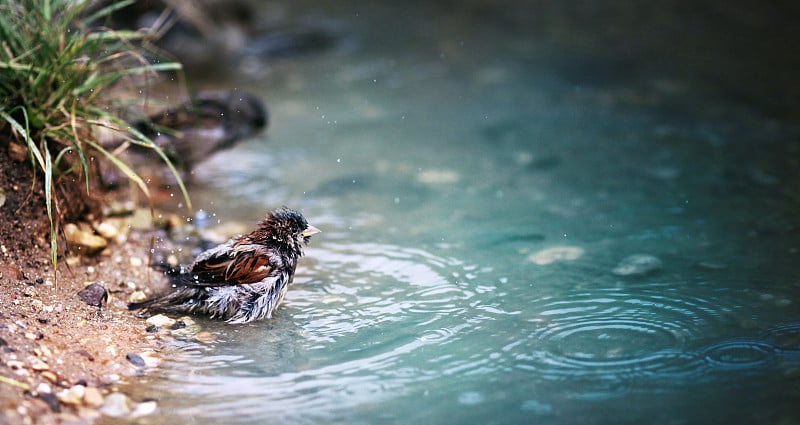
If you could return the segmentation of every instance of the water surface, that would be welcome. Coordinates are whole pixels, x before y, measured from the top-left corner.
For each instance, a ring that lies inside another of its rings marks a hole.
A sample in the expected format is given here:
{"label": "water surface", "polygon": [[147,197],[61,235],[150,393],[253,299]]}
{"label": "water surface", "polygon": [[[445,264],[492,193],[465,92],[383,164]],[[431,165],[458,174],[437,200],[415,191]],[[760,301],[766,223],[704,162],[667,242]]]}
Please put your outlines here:
{"label": "water surface", "polygon": [[[798,253],[798,128],[790,119],[798,106],[777,96],[786,77],[773,67],[786,60],[774,40],[745,37],[781,17],[780,11],[756,10],[746,19],[724,4],[704,3],[689,11],[668,3],[650,12],[632,4],[602,10],[580,4],[477,2],[413,2],[328,6],[295,3],[285,6],[286,18],[325,23],[338,37],[331,50],[268,63],[252,62],[229,83],[261,94],[271,109],[269,133],[213,158],[197,168],[195,203],[221,221],[256,222],[267,209],[285,204],[300,209],[323,233],[313,239],[286,300],[274,320],[242,326],[200,320],[218,342],[180,341],[179,356],[166,362],[161,372],[130,391],[159,401],[160,414],[139,420],[143,423],[253,424],[262,423],[599,423],[799,423],[800,333]],[[761,70],[774,78],[752,79]]]}

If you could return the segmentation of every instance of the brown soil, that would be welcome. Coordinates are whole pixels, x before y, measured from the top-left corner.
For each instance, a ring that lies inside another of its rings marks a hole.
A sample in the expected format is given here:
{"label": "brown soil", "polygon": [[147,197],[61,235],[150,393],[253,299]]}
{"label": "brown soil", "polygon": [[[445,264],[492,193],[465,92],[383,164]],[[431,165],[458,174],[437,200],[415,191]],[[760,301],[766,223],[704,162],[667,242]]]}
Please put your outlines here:
{"label": "brown soil", "polygon": [[[66,423],[90,423],[97,415],[97,399],[69,402],[63,392],[78,385],[99,389],[102,395],[115,391],[118,385],[148,370],[148,365],[141,365],[142,358],[162,357],[154,353],[164,349],[159,332],[146,332],[147,324],[126,309],[126,302],[133,291],[154,284],[161,277],[147,268],[151,233],[130,231],[123,243],[114,243],[94,257],[74,257],[66,262],[61,259],[55,273],[49,259],[49,224],[41,191],[31,189],[31,167],[29,162],[17,163],[9,158],[5,144],[0,143],[0,199],[5,198],[0,204],[0,425],[31,423],[45,424]],[[108,292],[108,300],[101,309],[84,303],[76,294],[91,283],[101,284]]]}

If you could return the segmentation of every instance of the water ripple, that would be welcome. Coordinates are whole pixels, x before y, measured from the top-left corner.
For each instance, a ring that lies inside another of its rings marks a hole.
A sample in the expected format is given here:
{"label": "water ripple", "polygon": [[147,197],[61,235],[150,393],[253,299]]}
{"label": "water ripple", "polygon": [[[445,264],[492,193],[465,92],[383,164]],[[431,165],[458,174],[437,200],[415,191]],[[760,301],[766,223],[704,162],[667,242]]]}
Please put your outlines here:
{"label": "water ripple", "polygon": [[704,359],[713,367],[720,370],[733,369],[744,369],[765,366],[775,361],[777,352],[776,348],[770,343],[754,340],[738,339],[724,341],[711,345],[704,350]]}
{"label": "water ripple", "polygon": [[[457,259],[438,256],[421,249],[374,243],[314,247],[313,257],[316,261],[303,271],[305,277],[299,275],[295,287],[287,298],[287,307],[302,310],[292,313],[293,317],[309,321],[306,327],[309,338],[331,342],[340,337],[353,334],[363,329],[373,328],[384,322],[408,322],[410,326],[427,329],[444,317],[466,314],[466,302],[476,294],[452,275],[454,270],[464,270],[468,267]],[[323,281],[325,285],[316,285],[314,281]]]}
{"label": "water ripple", "polygon": [[624,382],[634,378],[682,379],[692,375],[701,376],[705,366],[702,355],[691,350],[690,342],[699,338],[725,318],[730,310],[709,300],[695,297],[683,297],[677,293],[663,294],[664,291],[646,290],[633,294],[614,289],[582,292],[558,299],[544,299],[538,307],[538,317],[531,320],[538,326],[529,336],[531,351],[524,351],[527,346],[519,345],[505,347],[514,352],[518,367],[525,370],[533,370],[550,380],[559,380],[592,377],[601,381]]}

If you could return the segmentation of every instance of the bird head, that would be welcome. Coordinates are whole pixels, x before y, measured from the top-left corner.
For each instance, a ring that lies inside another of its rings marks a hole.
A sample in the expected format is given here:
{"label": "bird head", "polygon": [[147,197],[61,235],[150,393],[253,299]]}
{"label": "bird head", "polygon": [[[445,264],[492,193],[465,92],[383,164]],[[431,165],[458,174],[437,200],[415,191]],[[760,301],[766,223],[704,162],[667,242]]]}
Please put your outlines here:
{"label": "bird head", "polygon": [[258,230],[263,234],[263,238],[267,244],[276,244],[285,246],[301,255],[303,245],[307,244],[311,236],[321,232],[319,229],[309,224],[302,214],[295,210],[284,207],[269,212],[261,223]]}

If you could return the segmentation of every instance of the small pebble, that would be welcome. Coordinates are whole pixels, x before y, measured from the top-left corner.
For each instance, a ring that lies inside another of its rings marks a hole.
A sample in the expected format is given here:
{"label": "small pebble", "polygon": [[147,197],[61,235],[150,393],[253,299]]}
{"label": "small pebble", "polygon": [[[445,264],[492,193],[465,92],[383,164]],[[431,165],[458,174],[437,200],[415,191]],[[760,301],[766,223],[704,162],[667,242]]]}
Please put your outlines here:
{"label": "small pebble", "polygon": [[37,358],[32,358],[31,361],[30,367],[32,370],[39,371],[43,371],[48,370],[50,369],[49,365],[48,365],[41,360]]}
{"label": "small pebble", "polygon": [[132,410],[133,404],[127,396],[121,393],[116,392],[108,395],[105,399],[100,409],[100,412],[106,415],[114,417],[120,417],[129,415]]}
{"label": "small pebble", "polygon": [[60,407],[59,401],[56,395],[51,392],[45,393],[39,393],[38,398],[46,403],[51,410],[56,413],[60,413]]}
{"label": "small pebble", "polygon": [[134,409],[131,413],[131,417],[139,417],[149,415],[155,413],[157,410],[157,402],[152,400],[137,404]]}
{"label": "small pebble", "polygon": [[143,291],[139,290],[138,291],[134,291],[128,298],[128,302],[131,303],[138,303],[146,300],[147,296]]}
{"label": "small pebble", "polygon": [[140,367],[145,367],[146,365],[145,360],[138,354],[132,353],[130,353],[126,355],[126,359],[132,364],[135,366]]}
{"label": "small pebble", "polygon": [[162,314],[158,314],[150,317],[146,321],[146,323],[156,326],[160,328],[171,328],[177,321]]}
{"label": "small pebble", "polygon": [[91,255],[98,253],[104,249],[108,244],[105,238],[94,234],[93,230],[87,226],[79,226],[72,223],[68,223],[63,227],[63,231],[67,244],[80,253]]}
{"label": "small pebble", "polygon": [[98,389],[94,387],[86,387],[85,393],[83,399],[83,403],[91,407],[97,408],[103,405],[104,401],[104,397]]}
{"label": "small pebble", "polygon": [[48,384],[43,382],[38,384],[35,391],[38,393],[51,393],[52,391],[52,387]]}
{"label": "small pebble", "polygon": [[16,360],[10,360],[6,362],[6,365],[12,369],[18,370],[24,368],[25,364],[23,362]]}
{"label": "small pebble", "polygon": [[82,301],[88,305],[93,306],[100,308],[102,307],[103,302],[107,302],[108,298],[108,293],[104,287],[96,283],[92,283],[76,294]]}
{"label": "small pebble", "polygon": [[53,383],[55,383],[59,380],[56,374],[50,371],[42,371],[40,375],[44,378]]}
{"label": "small pebble", "polygon": [[199,342],[202,343],[208,344],[212,343],[216,341],[216,339],[214,335],[207,331],[200,331],[194,335],[194,339]]}
{"label": "small pebble", "polygon": [[35,280],[35,282],[38,284],[42,284],[44,283],[44,279],[40,277]]}
{"label": "small pebble", "polygon": [[86,387],[82,385],[75,385],[70,388],[62,391],[57,394],[58,400],[62,403],[70,405],[77,406],[81,404],[86,391]]}

